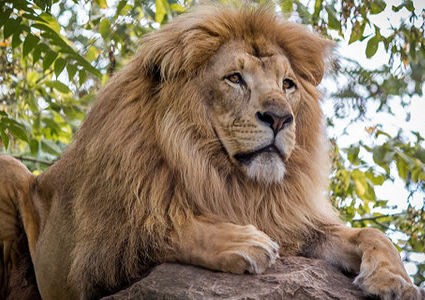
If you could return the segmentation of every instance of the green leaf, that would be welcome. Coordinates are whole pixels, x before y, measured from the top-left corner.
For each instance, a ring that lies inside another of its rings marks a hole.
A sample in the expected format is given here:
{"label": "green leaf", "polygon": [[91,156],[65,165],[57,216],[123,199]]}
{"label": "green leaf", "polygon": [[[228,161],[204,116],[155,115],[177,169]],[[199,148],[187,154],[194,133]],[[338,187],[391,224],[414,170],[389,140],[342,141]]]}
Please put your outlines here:
{"label": "green leaf", "polygon": [[322,10],[323,5],[323,1],[321,0],[317,0],[315,1],[313,17],[316,21],[318,17],[319,17],[320,13]]}
{"label": "green leaf", "polygon": [[42,142],[41,140],[41,149],[45,152],[56,156],[60,155],[62,151],[61,150],[56,144],[51,141],[47,140],[43,140]]}
{"label": "green leaf", "polygon": [[291,13],[293,10],[293,0],[282,0],[280,5],[282,10],[282,12],[287,13]]}
{"label": "green leaf", "polygon": [[54,64],[54,71],[57,78],[62,72],[65,67],[66,63],[66,60],[62,58],[57,58]]}
{"label": "green leaf", "polygon": [[90,62],[94,60],[98,57],[99,51],[95,46],[90,46],[87,51],[86,55],[86,59]]}
{"label": "green leaf", "polygon": [[111,25],[110,21],[106,18],[102,18],[99,24],[99,31],[103,39],[105,39],[109,36],[111,29]]}
{"label": "green leaf", "polygon": [[410,12],[414,12],[415,8],[414,7],[413,1],[409,0],[407,0],[406,2],[405,0],[405,4],[404,2],[406,9]]}
{"label": "green leaf", "polygon": [[1,9],[0,14],[0,29],[9,19],[10,15],[12,12],[12,10],[8,8],[7,9],[3,11]]}
{"label": "green leaf", "polygon": [[75,75],[78,70],[77,66],[76,66],[72,64],[67,64],[67,67],[68,77],[71,81],[73,79]]}
{"label": "green leaf", "polygon": [[361,198],[365,196],[367,191],[368,191],[368,185],[364,173],[357,169],[352,172],[351,177],[354,183],[356,191],[356,194]]}
{"label": "green leaf", "polygon": [[367,184],[367,189],[365,195],[364,194],[365,199],[369,200],[370,201],[376,201],[376,194],[374,188],[374,186],[370,181],[366,180]]}
{"label": "green leaf", "polygon": [[61,27],[60,25],[54,17],[47,13],[43,13],[39,15],[41,16],[40,17],[45,24],[59,35]]}
{"label": "green leaf", "polygon": [[36,46],[32,54],[33,61],[34,65],[40,58],[43,51],[44,48],[45,50],[45,47],[48,47],[44,44],[40,44]]}
{"label": "green leaf", "polygon": [[392,138],[392,136],[386,132],[385,132],[381,130],[377,130],[375,134],[375,136],[376,138],[382,135],[390,139]]}
{"label": "green leaf", "polygon": [[117,18],[118,14],[119,16],[122,10],[126,5],[127,4],[127,0],[121,0],[118,4],[116,9],[116,13],[115,15]]}
{"label": "green leaf", "polygon": [[402,159],[399,159],[396,164],[399,176],[401,178],[405,180],[407,179],[409,172],[408,164]]}
{"label": "green leaf", "polygon": [[376,35],[373,38],[369,39],[369,40],[366,47],[366,54],[367,58],[370,58],[375,55],[378,49],[379,43],[380,41],[380,37]]}
{"label": "green leaf", "polygon": [[328,14],[328,25],[330,29],[340,30],[341,28],[341,24],[337,17],[336,18],[336,13],[335,9],[331,6],[326,6],[326,10]]}
{"label": "green leaf", "polygon": [[83,57],[79,55],[77,55],[73,57],[76,59],[80,66],[81,66],[87,71],[91,73],[97,77],[100,78],[101,76],[101,74],[99,70],[98,70],[94,67]]}
{"label": "green leaf", "polygon": [[43,61],[43,70],[46,71],[52,64],[58,55],[59,54],[51,50],[45,54]]}
{"label": "green leaf", "polygon": [[[30,33],[29,32],[25,39],[23,45],[23,57],[26,57],[34,48],[38,43],[40,39],[34,35]],[[33,54],[33,58],[34,60],[34,56]]]}
{"label": "green leaf", "polygon": [[105,9],[108,7],[106,0],[95,0],[95,1],[99,6],[100,8]]}
{"label": "green leaf", "polygon": [[378,26],[374,25],[375,33],[375,37],[378,38],[380,39],[378,40],[382,40],[382,37],[380,33],[380,28]]}
{"label": "green leaf", "polygon": [[49,11],[51,8],[52,4],[52,0],[34,0],[35,4],[41,8],[41,9],[45,11]]}
{"label": "green leaf", "polygon": [[86,74],[85,70],[80,70],[79,73],[79,84],[81,85],[86,81],[87,77],[87,72]]}
{"label": "green leaf", "polygon": [[374,0],[370,5],[370,13],[373,14],[378,14],[385,10],[386,6],[386,3],[382,0]]}
{"label": "green leaf", "polygon": [[19,28],[20,22],[21,22],[21,18],[17,18],[19,19],[8,19],[6,22],[4,26],[3,35],[4,39],[6,39],[16,32]]}
{"label": "green leaf", "polygon": [[384,146],[378,146],[373,149],[373,158],[374,162],[383,168],[384,168],[387,173],[391,172],[390,171],[389,167],[389,163],[393,160],[395,153],[393,150],[389,150]]}
{"label": "green leaf", "polygon": [[388,148],[384,146],[378,146],[373,149],[373,157],[374,161],[378,164],[389,164],[393,159],[395,154],[394,150]]}
{"label": "green leaf", "polygon": [[35,140],[36,139],[31,139],[29,143],[30,150],[32,155],[35,156],[38,154],[40,145],[39,141]]}
{"label": "green leaf", "polygon": [[357,164],[359,162],[358,155],[360,151],[360,148],[354,146],[347,149],[347,157],[350,162],[354,164]]}
{"label": "green leaf", "polygon": [[0,128],[0,137],[5,149],[7,150],[9,143],[9,138],[4,130],[4,129],[1,125]]}
{"label": "green leaf", "polygon": [[365,23],[361,24],[357,21],[356,21],[353,26],[349,41],[349,44],[362,39],[365,27]]}
{"label": "green leaf", "polygon": [[182,13],[186,11],[185,7],[177,3],[174,3],[170,5],[171,10],[178,13]]}
{"label": "green leaf", "polygon": [[382,175],[376,175],[372,172],[374,171],[369,171],[365,173],[368,180],[374,185],[382,185],[385,181],[385,176],[381,174]]}
{"label": "green leaf", "polygon": [[420,174],[424,174],[423,173],[421,168],[414,168],[416,169],[412,170],[411,175],[411,180],[416,183],[418,182],[420,175]]}
{"label": "green leaf", "polygon": [[67,117],[73,120],[83,120],[84,118],[84,113],[76,106],[66,106],[62,107],[63,111],[66,116]]}
{"label": "green leaf", "polygon": [[22,42],[22,40],[20,38],[20,32],[18,31],[17,33],[16,31],[14,35],[13,33],[12,40],[12,49],[14,49],[18,47]]}
{"label": "green leaf", "polygon": [[[422,163],[425,163],[425,149],[421,148],[415,151],[415,157],[419,159]],[[418,139],[418,144],[421,140]],[[419,137],[422,139],[422,138],[420,135]],[[418,135],[420,134],[418,133],[417,133]]]}
{"label": "green leaf", "polygon": [[392,9],[394,12],[399,12],[404,6],[405,5],[394,6],[393,4]]}
{"label": "green leaf", "polygon": [[27,141],[28,143],[28,137],[26,133],[26,127],[21,124],[15,121],[16,120],[9,119],[9,124],[8,128],[10,133],[14,136],[24,141]]}
{"label": "green leaf", "polygon": [[71,91],[68,87],[68,86],[61,82],[57,80],[53,81],[50,81],[45,83],[46,85],[47,86],[55,89],[60,92],[64,94],[71,93]]}
{"label": "green leaf", "polygon": [[295,1],[296,5],[296,11],[298,12],[299,16],[304,24],[308,24],[311,23],[312,19],[312,15],[310,13],[308,8],[299,1]]}
{"label": "green leaf", "polygon": [[28,20],[39,21],[43,21],[41,17],[38,15],[29,13],[25,13],[21,16],[25,19]]}
{"label": "green leaf", "polygon": [[155,21],[159,23],[162,23],[166,14],[167,14],[167,10],[169,6],[167,0],[155,0],[155,5],[156,9],[155,16]]}

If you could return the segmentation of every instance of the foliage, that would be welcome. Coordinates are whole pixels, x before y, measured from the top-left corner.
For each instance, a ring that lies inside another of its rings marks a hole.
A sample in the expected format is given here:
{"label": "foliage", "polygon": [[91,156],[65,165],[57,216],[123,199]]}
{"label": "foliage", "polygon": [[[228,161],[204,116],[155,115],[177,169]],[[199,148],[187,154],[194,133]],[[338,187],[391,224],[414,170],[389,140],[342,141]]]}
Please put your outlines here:
{"label": "foliage", "polygon": [[[86,114],[97,89],[135,53],[141,36],[157,28],[185,10],[192,3],[174,0],[104,0],[88,1],[66,0],[4,0],[0,6],[0,150],[21,158],[36,174],[45,169],[61,154]],[[333,72],[328,76],[339,85],[336,91],[328,93],[335,103],[335,113],[328,121],[328,126],[332,126],[338,118],[352,118],[353,123],[362,121],[371,103],[378,103],[376,111],[392,113],[392,101],[397,101],[408,108],[410,96],[422,96],[425,77],[425,11],[418,12],[412,0],[404,0],[389,8],[384,0],[317,0],[313,1],[283,0],[279,4],[280,12],[310,26],[323,35],[342,43],[365,44],[365,57],[374,58],[377,52],[383,51],[388,55],[389,64],[373,69],[367,69],[357,62],[343,57],[333,62]],[[399,132],[396,136],[390,136],[382,125],[367,129],[373,142],[354,141],[349,145],[340,145],[333,141],[333,170],[330,186],[330,196],[335,206],[341,210],[343,218],[354,226],[374,226],[386,232],[406,255],[406,260],[425,251],[425,202],[418,206],[411,201],[415,196],[425,198],[425,156],[424,141],[420,133]],[[409,192],[405,208],[389,207],[389,199],[379,199],[377,188],[392,180],[402,180]],[[407,16],[400,23],[389,28],[380,28],[373,17],[384,14],[384,10]],[[425,282],[425,259],[415,261],[417,268],[414,278],[417,284]]]}
{"label": "foliage", "polygon": [[[425,149],[421,146],[423,139],[417,134],[417,141],[405,143],[401,135],[393,137],[378,129],[374,129],[370,131],[374,137],[385,136],[384,142],[378,143],[372,148],[361,141],[344,149],[339,149],[337,144],[333,142],[334,148],[333,154],[334,173],[331,179],[330,190],[331,199],[335,206],[339,208],[344,219],[351,222],[353,227],[361,227],[372,226],[387,232],[393,239],[400,250],[404,250],[408,253],[425,253],[425,204],[418,208],[411,202],[413,195],[419,191],[425,191]],[[393,180],[394,173],[404,181],[410,192],[407,202],[407,209],[395,212],[397,208],[388,207],[388,200],[379,199],[375,192],[375,187],[383,184],[387,180]],[[422,260],[417,266],[418,270],[414,277],[417,283],[424,281],[424,264]],[[368,153],[376,165],[372,165],[362,158],[361,151]],[[393,233],[404,233],[403,238],[396,237]],[[390,166],[395,165],[394,171]]]}

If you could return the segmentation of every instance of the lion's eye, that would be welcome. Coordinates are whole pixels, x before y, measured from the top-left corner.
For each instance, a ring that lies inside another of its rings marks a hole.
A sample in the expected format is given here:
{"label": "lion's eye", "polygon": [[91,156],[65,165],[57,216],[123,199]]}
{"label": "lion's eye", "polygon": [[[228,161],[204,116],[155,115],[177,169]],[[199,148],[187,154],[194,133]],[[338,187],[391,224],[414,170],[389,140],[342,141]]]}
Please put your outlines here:
{"label": "lion's eye", "polygon": [[224,79],[234,84],[240,85],[244,84],[244,81],[241,75],[242,74],[237,73],[233,73],[225,77]]}
{"label": "lion's eye", "polygon": [[283,90],[285,90],[285,91],[290,89],[296,87],[296,86],[293,80],[287,78],[283,80],[282,85]]}

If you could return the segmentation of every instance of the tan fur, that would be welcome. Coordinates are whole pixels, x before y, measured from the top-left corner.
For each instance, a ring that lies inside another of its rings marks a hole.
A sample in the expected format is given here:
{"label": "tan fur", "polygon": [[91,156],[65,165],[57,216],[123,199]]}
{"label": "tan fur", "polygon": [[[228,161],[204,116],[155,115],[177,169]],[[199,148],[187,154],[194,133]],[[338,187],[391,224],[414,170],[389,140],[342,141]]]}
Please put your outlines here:
{"label": "tan fur", "polygon": [[[141,277],[151,266],[168,260],[194,264],[217,270],[239,273],[262,273],[279,255],[302,255],[323,258],[343,268],[361,273],[356,281],[365,291],[382,295],[419,295],[418,291],[410,282],[395,250],[382,234],[365,230],[352,230],[342,226],[325,195],[327,171],[327,152],[316,86],[323,76],[326,56],[333,45],[297,25],[280,21],[270,9],[240,9],[209,6],[183,16],[143,39],[139,53],[120,73],[110,79],[74,140],[60,160],[33,182],[31,202],[38,208],[31,213],[39,230],[26,236],[36,236],[36,240],[28,240],[39,290],[44,299],[95,298],[116,291]],[[295,120],[274,136],[268,125],[255,118],[257,112],[266,110],[293,115]],[[255,151],[270,141],[275,141],[274,152],[261,153],[247,165],[237,160],[238,154]],[[224,68],[231,65],[246,76],[247,87],[243,89],[224,79],[227,75]],[[371,247],[377,250],[372,259],[385,261],[392,266],[374,274],[363,256]],[[282,92],[283,78],[291,78],[296,84],[296,90]],[[399,283],[396,290],[390,283],[392,279]],[[372,235],[378,243],[366,242]]]}
{"label": "tan fur", "polygon": [[24,165],[11,157],[0,155],[0,299],[6,299],[6,295],[11,299],[38,299],[40,298],[35,281],[33,267],[30,258],[30,252],[34,253],[34,245],[37,238],[38,226],[38,218],[35,207],[30,199],[31,187],[34,181],[34,178]]}

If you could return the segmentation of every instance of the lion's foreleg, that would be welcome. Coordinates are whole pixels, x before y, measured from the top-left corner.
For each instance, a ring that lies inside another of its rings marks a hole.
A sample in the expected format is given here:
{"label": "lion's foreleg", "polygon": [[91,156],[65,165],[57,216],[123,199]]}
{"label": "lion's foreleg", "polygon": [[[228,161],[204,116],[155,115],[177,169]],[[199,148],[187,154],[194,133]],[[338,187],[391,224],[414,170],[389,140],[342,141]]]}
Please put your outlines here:
{"label": "lion's foreleg", "polygon": [[176,230],[173,236],[173,252],[170,259],[181,262],[200,266],[215,270],[234,273],[243,273],[247,272],[256,274],[264,272],[265,269],[273,264],[278,256],[278,245],[269,237],[264,233],[260,231],[252,225],[242,226],[224,222],[219,222],[203,217],[197,217],[192,219]]}
{"label": "lion's foreleg", "polygon": [[383,299],[425,299],[425,291],[421,290],[413,285],[404,268],[398,252],[394,246],[386,236],[378,230],[371,228],[354,229],[341,226],[336,226],[329,229],[329,234],[327,240],[317,248],[316,252],[317,256],[323,258],[335,265],[358,274],[353,282],[369,294],[378,295]]}

